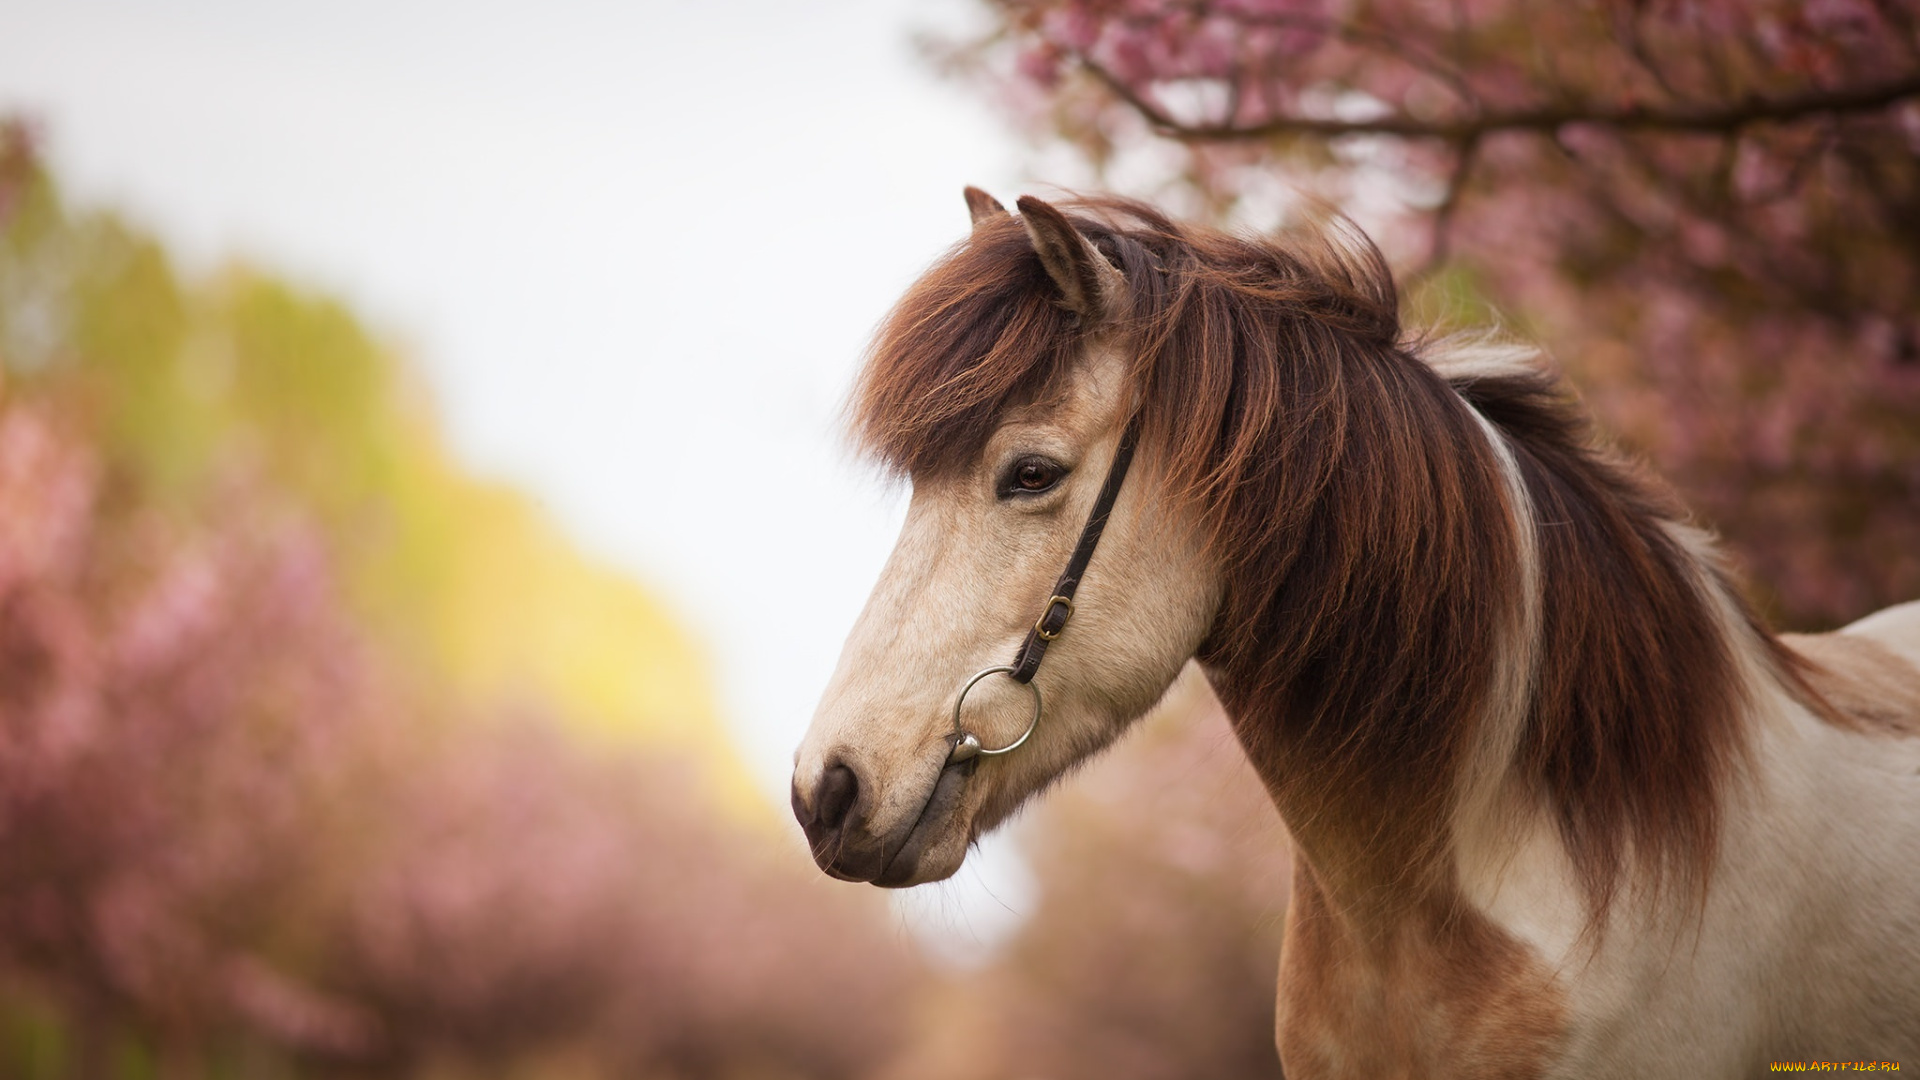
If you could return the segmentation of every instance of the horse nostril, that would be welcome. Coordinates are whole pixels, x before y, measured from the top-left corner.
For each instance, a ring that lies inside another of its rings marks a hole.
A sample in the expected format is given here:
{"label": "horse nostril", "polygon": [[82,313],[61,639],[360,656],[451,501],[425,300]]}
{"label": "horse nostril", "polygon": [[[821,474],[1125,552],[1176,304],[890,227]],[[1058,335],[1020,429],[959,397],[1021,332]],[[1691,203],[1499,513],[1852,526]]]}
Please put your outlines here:
{"label": "horse nostril", "polygon": [[814,796],[815,827],[825,830],[839,830],[857,799],[859,786],[856,774],[845,764],[836,764],[826,770]]}

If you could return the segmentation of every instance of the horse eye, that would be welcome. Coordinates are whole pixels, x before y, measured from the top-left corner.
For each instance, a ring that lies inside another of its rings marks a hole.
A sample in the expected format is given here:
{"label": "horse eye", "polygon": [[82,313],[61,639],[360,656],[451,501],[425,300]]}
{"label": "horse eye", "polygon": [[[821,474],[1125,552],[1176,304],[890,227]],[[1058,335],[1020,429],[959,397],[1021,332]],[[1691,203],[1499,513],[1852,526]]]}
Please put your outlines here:
{"label": "horse eye", "polygon": [[1024,457],[1014,462],[1001,485],[1003,495],[1036,494],[1049,490],[1057,484],[1066,471],[1062,466],[1045,458],[1037,457]]}

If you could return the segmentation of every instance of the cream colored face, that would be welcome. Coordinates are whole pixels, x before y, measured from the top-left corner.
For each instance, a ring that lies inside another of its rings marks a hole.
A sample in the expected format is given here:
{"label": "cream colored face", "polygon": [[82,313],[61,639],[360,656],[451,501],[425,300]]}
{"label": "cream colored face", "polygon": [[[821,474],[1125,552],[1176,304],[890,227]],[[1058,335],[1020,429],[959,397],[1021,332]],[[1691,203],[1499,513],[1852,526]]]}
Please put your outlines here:
{"label": "cream colored face", "polygon": [[[960,867],[968,845],[1072,764],[1109,743],[1160,698],[1203,639],[1217,605],[1217,574],[1207,562],[1195,528],[1159,503],[1160,475],[1151,449],[1143,446],[1075,599],[1075,612],[1035,677],[1046,707],[1032,738],[1012,753],[947,767],[955,732],[952,707],[966,679],[985,668],[1011,662],[1075,545],[1110,465],[1126,417],[1120,362],[1096,354],[1077,372],[1063,403],[1017,409],[1005,417],[972,470],[935,482],[916,482],[903,532],[857,624],[795,760],[794,807],[824,871],[845,879],[899,887],[947,878]],[[967,695],[963,723],[987,747],[1003,746],[1021,735],[1031,715],[1032,696],[1003,676],[992,676]]]}

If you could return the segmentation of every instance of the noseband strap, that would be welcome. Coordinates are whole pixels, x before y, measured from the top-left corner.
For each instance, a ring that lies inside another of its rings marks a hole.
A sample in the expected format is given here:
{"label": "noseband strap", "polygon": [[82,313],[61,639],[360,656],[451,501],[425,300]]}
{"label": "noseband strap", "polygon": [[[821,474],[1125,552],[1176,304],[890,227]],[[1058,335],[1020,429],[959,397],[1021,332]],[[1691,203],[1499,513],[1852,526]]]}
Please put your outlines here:
{"label": "noseband strap", "polygon": [[1130,419],[1123,432],[1113,460],[1078,542],[1041,613],[1029,631],[1013,665],[1011,678],[1020,683],[1029,683],[1036,673],[1049,644],[1063,632],[1073,612],[1073,598],[1107,524],[1134,456],[1138,423],[1137,416]]}
{"label": "noseband strap", "polygon": [[[1137,442],[1139,422],[1137,413],[1128,419],[1109,469],[1077,543],[1038,618],[1029,629],[1012,665],[988,668],[974,675],[963,687],[954,708],[955,742],[947,764],[956,764],[977,756],[992,756],[1016,750],[1031,735],[1041,715],[1041,701],[1038,689],[1031,684],[1050,643],[1062,635],[1073,613],[1073,598],[1106,526],[1132,462]],[[960,712],[967,692],[987,675],[1003,673],[1034,691],[1033,717],[1025,732],[1010,744],[995,750],[982,747],[977,738],[960,727]]]}

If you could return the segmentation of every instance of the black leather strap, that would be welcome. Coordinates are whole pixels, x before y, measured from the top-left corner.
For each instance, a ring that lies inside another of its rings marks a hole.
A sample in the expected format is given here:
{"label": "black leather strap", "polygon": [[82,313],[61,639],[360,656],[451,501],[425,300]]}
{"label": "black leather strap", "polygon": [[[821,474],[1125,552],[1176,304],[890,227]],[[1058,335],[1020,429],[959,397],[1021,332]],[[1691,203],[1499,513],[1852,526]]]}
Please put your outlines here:
{"label": "black leather strap", "polygon": [[1079,540],[1038,619],[1030,629],[1015,659],[1011,678],[1026,684],[1034,677],[1050,642],[1063,632],[1072,614],[1072,599],[1103,533],[1133,458],[1138,434],[1138,414],[1128,419],[1108,472]]}

